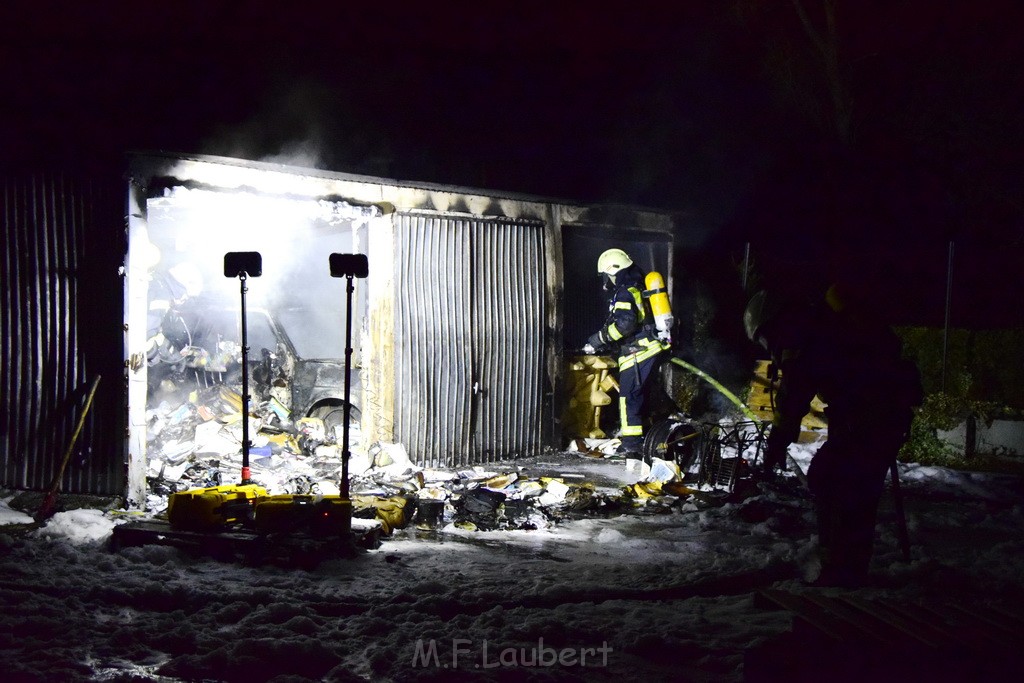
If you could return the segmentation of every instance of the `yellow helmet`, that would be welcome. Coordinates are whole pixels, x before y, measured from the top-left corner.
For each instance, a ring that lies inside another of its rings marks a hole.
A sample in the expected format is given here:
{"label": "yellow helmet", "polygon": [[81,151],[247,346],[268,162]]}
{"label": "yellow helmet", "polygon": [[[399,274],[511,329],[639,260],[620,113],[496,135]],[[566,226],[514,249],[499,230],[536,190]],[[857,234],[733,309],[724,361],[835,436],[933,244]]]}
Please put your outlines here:
{"label": "yellow helmet", "polygon": [[617,248],[613,248],[605,251],[599,256],[597,267],[598,273],[605,274],[613,278],[618,272],[632,266],[633,262],[625,251]]}

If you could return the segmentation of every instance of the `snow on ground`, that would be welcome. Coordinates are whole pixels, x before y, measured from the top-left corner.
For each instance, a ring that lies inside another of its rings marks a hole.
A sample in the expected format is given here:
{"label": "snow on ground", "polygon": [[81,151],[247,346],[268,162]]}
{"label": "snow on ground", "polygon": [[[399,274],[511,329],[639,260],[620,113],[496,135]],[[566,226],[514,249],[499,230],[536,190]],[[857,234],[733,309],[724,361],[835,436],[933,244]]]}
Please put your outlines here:
{"label": "snow on ground", "polygon": [[35,520],[29,515],[20,511],[11,509],[9,505],[10,500],[14,498],[13,494],[0,498],[0,526],[5,526],[15,524],[30,524]]}
{"label": "snow on ground", "polygon": [[[132,517],[122,511],[74,510],[58,513],[43,527],[27,533],[0,533],[0,668],[5,680],[71,681],[536,680],[643,680],[741,681],[746,651],[790,629],[789,613],[755,608],[753,592],[766,586],[799,592],[816,571],[811,505],[796,485],[721,507],[686,502],[659,512],[641,509],[573,519],[534,531],[399,530],[378,549],[304,570],[274,565],[252,566],[220,562],[156,544],[112,552],[105,544],[114,526]],[[903,465],[901,474],[912,544],[911,562],[901,560],[890,497],[882,504],[872,586],[858,591],[865,596],[909,600],[1024,600],[1024,508],[1017,478]],[[621,463],[558,454],[536,463],[589,478],[608,488],[636,482]],[[0,523],[26,523],[5,497],[0,502]],[[805,467],[814,447],[794,447],[790,451]]]}

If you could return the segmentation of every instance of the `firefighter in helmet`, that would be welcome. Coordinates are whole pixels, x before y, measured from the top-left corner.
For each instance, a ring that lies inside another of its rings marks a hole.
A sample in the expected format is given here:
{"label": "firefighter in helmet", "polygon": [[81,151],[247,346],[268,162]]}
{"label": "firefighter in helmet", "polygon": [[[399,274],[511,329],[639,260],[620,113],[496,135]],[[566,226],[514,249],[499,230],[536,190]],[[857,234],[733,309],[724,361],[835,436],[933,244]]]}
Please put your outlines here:
{"label": "firefighter in helmet", "polygon": [[605,292],[609,293],[609,308],[607,318],[599,330],[589,337],[583,349],[585,353],[601,353],[618,352],[618,365],[619,401],[621,453],[629,457],[640,457],[643,444],[647,385],[655,374],[663,353],[670,345],[658,336],[652,315],[643,296],[644,274],[624,250],[615,248],[604,251],[598,259],[597,269],[602,279]]}
{"label": "firefighter in helmet", "polygon": [[902,358],[902,342],[889,327],[866,312],[848,305],[834,285],[821,301],[802,306],[762,290],[751,298],[743,315],[747,337],[767,350],[780,374],[772,427],[768,436],[764,465],[769,476],[779,467],[785,468],[788,446],[798,439],[801,422],[816,394],[826,405],[827,439],[813,457],[806,476],[816,510],[821,571],[816,583],[820,585],[852,587],[864,584],[868,576],[877,510],[886,476],[908,434],[915,407],[923,399],[917,366]]}

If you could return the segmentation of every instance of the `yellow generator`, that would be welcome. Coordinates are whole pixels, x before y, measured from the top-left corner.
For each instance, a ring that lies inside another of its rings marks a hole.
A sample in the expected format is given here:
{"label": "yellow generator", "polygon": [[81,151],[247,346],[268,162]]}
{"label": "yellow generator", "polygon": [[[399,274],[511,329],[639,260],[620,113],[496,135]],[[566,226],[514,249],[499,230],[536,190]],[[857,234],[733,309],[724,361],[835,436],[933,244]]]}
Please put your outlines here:
{"label": "yellow generator", "polygon": [[189,490],[173,494],[169,497],[168,520],[172,528],[193,531],[216,531],[235,524],[243,524],[252,518],[254,502],[258,499],[268,495],[264,487],[252,484],[243,485],[227,485]]}
{"label": "yellow generator", "polygon": [[352,501],[337,495],[316,495],[282,494],[257,499],[254,508],[254,527],[257,533],[268,534],[299,532],[319,537],[347,535],[351,533]]}

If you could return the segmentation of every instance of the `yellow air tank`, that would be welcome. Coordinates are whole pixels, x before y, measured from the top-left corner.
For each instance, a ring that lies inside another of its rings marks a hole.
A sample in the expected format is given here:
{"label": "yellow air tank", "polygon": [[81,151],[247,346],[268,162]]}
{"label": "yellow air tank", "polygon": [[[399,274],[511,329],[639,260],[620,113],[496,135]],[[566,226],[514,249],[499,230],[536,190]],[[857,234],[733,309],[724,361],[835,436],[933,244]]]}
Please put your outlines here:
{"label": "yellow air tank", "polygon": [[655,270],[646,275],[645,280],[646,290],[644,294],[649,300],[656,327],[662,338],[668,339],[674,322],[665,284],[661,274]]}

